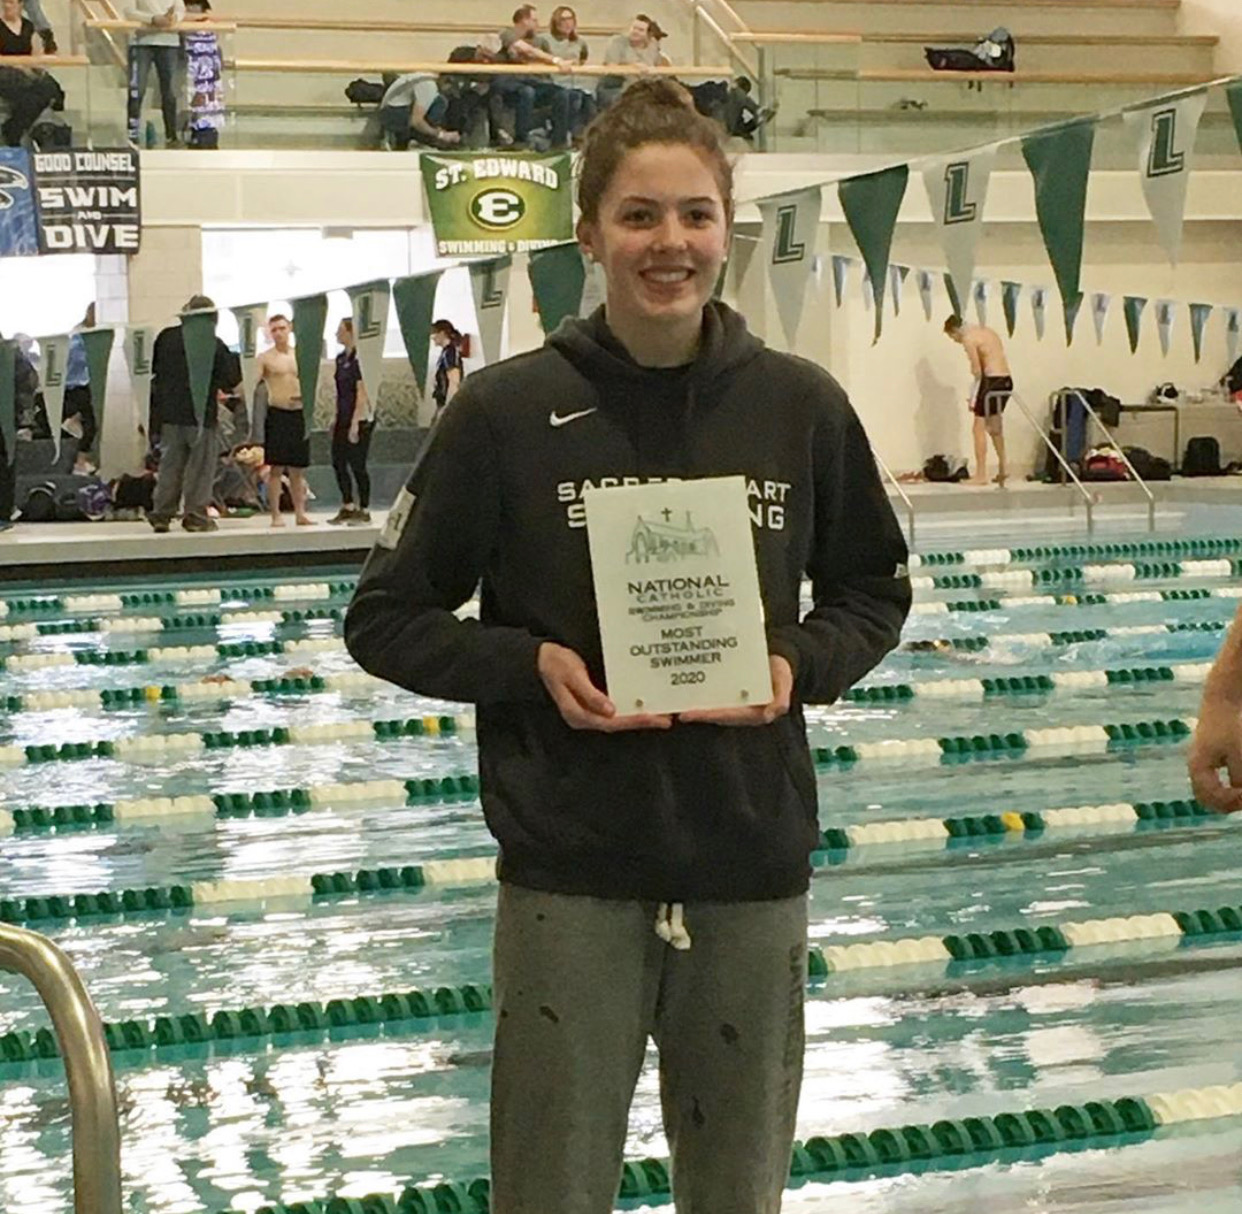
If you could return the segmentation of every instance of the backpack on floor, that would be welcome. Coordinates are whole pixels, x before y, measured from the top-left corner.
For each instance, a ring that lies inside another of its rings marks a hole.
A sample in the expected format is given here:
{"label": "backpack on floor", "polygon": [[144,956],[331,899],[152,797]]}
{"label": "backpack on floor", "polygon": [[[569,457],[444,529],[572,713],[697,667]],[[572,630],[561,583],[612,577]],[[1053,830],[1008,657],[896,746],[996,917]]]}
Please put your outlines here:
{"label": "backpack on floor", "polygon": [[1169,460],[1154,455],[1143,447],[1126,447],[1122,449],[1142,481],[1166,481],[1171,479],[1172,469]]}
{"label": "backpack on floor", "polygon": [[1188,440],[1182,462],[1181,472],[1184,477],[1219,476],[1223,474],[1220,456],[1220,444],[1214,436],[1197,436]]}
{"label": "backpack on floor", "polygon": [[973,49],[924,47],[924,52],[929,66],[935,71],[1002,71],[1013,72],[1015,68],[1016,49],[1013,37],[1007,29],[999,27],[977,43]]}

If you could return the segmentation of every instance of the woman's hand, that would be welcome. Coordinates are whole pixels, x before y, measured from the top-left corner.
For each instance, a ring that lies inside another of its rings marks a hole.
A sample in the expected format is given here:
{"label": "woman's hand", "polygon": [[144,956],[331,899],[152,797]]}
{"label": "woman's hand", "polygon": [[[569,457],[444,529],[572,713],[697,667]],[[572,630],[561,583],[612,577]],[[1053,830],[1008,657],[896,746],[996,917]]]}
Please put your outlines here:
{"label": "woman's hand", "polygon": [[773,697],[768,703],[754,706],[713,710],[701,710],[679,713],[677,720],[683,723],[702,723],[726,726],[762,726],[771,724],[789,711],[793,685],[793,676],[791,666],[785,658],[770,654],[770,663]]}
{"label": "woman's hand", "polygon": [[[1208,691],[1202,702],[1198,722],[1188,753],[1188,768],[1195,797],[1203,806],[1219,813],[1242,812],[1242,705],[1237,698]],[[1227,783],[1221,783],[1219,771],[1223,767],[1227,769]]]}
{"label": "woman's hand", "polygon": [[544,642],[538,650],[538,672],[545,687],[566,723],[573,729],[618,732],[642,729],[669,729],[673,718],[666,714],[641,714],[618,716],[614,705],[605,694],[593,685],[585,663],[575,651],[552,642]]}

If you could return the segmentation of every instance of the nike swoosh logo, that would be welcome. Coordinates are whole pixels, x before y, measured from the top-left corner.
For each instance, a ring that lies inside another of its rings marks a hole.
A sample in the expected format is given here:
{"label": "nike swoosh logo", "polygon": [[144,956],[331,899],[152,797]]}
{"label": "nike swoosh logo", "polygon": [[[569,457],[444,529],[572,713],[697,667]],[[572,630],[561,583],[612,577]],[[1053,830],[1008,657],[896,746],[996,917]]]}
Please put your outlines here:
{"label": "nike swoosh logo", "polygon": [[560,427],[580,418],[587,416],[597,411],[597,408],[591,408],[564,415],[560,415],[553,411],[550,413],[549,418],[550,425],[555,428]]}

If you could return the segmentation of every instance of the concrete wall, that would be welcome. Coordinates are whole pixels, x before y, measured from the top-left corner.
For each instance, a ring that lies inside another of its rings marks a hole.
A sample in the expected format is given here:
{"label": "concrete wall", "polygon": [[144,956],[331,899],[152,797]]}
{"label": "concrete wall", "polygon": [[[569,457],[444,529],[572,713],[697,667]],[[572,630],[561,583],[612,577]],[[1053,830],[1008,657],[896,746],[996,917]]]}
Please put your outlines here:
{"label": "concrete wall", "polygon": [[1221,74],[1242,73],[1242,5],[1236,0],[1181,0],[1178,16],[1179,32],[1186,34],[1216,34],[1220,39],[1215,66]]}

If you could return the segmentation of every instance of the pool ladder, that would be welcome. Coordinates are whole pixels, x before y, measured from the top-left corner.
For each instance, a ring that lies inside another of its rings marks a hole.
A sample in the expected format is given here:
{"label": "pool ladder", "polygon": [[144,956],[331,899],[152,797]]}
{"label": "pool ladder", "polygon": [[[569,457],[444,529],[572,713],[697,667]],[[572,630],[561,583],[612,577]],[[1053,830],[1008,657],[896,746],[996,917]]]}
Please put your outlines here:
{"label": "pool ladder", "polygon": [[36,988],[51,1016],[68,1080],[72,1118],[75,1214],[122,1214],[120,1156],[120,1135],[113,1071],[100,1017],[70,959],[45,936],[0,922],[0,970],[23,974]]}

